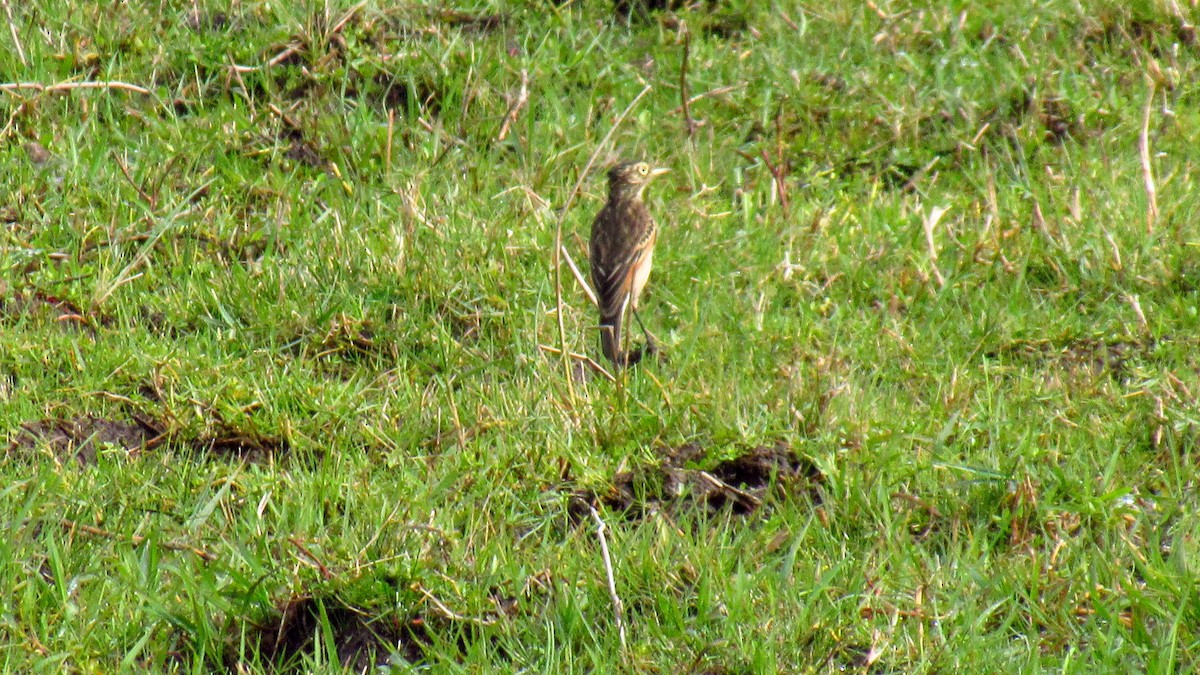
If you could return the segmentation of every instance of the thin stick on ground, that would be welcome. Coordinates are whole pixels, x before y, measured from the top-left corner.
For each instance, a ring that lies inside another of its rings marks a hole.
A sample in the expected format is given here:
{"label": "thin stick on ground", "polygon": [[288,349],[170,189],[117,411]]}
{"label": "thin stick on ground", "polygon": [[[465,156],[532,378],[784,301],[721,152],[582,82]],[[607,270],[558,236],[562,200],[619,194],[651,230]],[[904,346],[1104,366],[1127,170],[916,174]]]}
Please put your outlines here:
{"label": "thin stick on ground", "polygon": [[762,502],[759,498],[720,479],[705,471],[700,471],[699,476],[706,481],[719,490],[729,493],[742,500],[751,508],[757,508],[761,506]]}
{"label": "thin stick on ground", "polygon": [[314,565],[315,565],[321,574],[322,578],[328,581],[332,579],[333,575],[325,564],[314,554],[298,539],[290,536],[287,541],[291,544],[306,558]]}
{"label": "thin stick on ground", "polygon": [[395,127],[395,112],[394,108],[389,107],[387,112],[388,118],[388,123],[386,137],[385,172],[388,176],[391,173],[393,150],[394,131]]}
{"label": "thin stick on ground", "polygon": [[599,307],[598,299],[588,283],[564,246],[561,253],[576,280],[593,305]]}
{"label": "thin stick on ground", "polygon": [[934,229],[942,217],[949,208],[939,206],[932,208],[929,214],[923,218],[923,227],[931,265],[934,276],[938,282],[939,286],[944,287],[946,282],[938,267],[938,255],[936,246],[933,236]]}
{"label": "thin stick on ground", "polygon": [[687,82],[688,63],[690,51],[690,31],[684,27],[684,35],[683,52],[680,71],[680,95],[682,103],[681,106],[685,119],[685,127],[686,133],[689,139],[693,137],[699,125],[692,117],[690,109],[690,103]]}
{"label": "thin stick on ground", "polygon": [[508,135],[511,125],[516,122],[521,111],[527,105],[529,94],[529,79],[527,70],[522,69],[520,75],[521,79],[518,92],[507,112],[496,138],[497,141],[503,141]]}
{"label": "thin stick on ground", "polygon": [[[585,354],[570,352],[568,356],[576,360],[582,361],[599,374],[611,382],[616,382],[616,377],[613,375],[601,365],[593,359]],[[548,345],[538,344],[539,349],[551,354],[557,355],[562,353],[561,349]]]}
{"label": "thin stick on ground", "polygon": [[481,626],[489,626],[495,623],[495,618],[481,618],[465,616],[457,613],[452,610],[426,589],[418,583],[417,588],[435,607],[445,618],[452,621],[469,623]]}
{"label": "thin stick on ground", "polygon": [[567,343],[562,286],[562,260],[564,251],[562,232],[565,217],[597,159],[623,121],[643,97],[652,90],[652,85],[647,85],[634,98],[620,114],[596,148],[581,171],[575,184],[569,193],[556,221],[553,259],[556,312],[563,369],[573,412],[576,407],[576,399],[569,358],[567,354],[571,353]]}
{"label": "thin stick on ground", "polygon": [[156,200],[143,189],[131,176],[125,163],[114,149],[110,154],[119,169],[126,180],[135,190],[142,199],[148,204],[153,211],[156,207]]}
{"label": "thin stick on ground", "polygon": [[1148,201],[1146,219],[1148,232],[1152,232],[1156,223],[1159,211],[1157,203],[1157,192],[1152,168],[1149,135],[1150,119],[1156,90],[1153,80],[1149,80],[1149,90],[1143,110],[1143,117],[1138,146],[1142,169],[1143,179]]}
{"label": "thin stick on ground", "polygon": [[14,46],[22,66],[27,67],[28,61],[16,27],[11,8],[8,0],[2,0]]}
{"label": "thin stick on ground", "polygon": [[772,176],[781,207],[786,218],[789,212],[789,202],[786,184],[786,169],[783,165],[782,161],[775,163],[771,161],[766,149],[761,149],[761,157],[765,165]]}
{"label": "thin stick on ground", "polygon": [[[135,546],[140,545],[146,540],[146,536],[138,535],[125,536],[96,527],[83,524],[64,518],[59,521],[61,527],[68,532],[80,532],[91,535],[116,540],[126,540]],[[191,553],[206,561],[215,561],[217,557],[207,551],[190,545],[168,541],[161,541],[157,543],[164,548],[169,550],[187,552]]]}
{"label": "thin stick on ground", "polygon": [[9,93],[27,89],[45,93],[83,89],[108,89],[123,90],[146,95],[152,95],[151,91],[137,85],[119,81],[86,81],[82,82],[64,82],[48,85],[36,82],[17,82],[0,84],[0,90]]}
{"label": "thin stick on ground", "polygon": [[594,507],[589,506],[590,513],[597,526],[597,536],[600,544],[610,597],[612,602],[622,650],[626,649],[627,645],[625,626],[623,618],[623,604],[617,592],[614,572],[606,536],[606,525]]}
{"label": "thin stick on ground", "polygon": [[668,114],[674,115],[684,111],[685,105],[688,106],[706,98],[717,96],[732,92],[746,87],[748,83],[741,83],[737,84],[719,87],[684,99],[684,103],[668,111]]}

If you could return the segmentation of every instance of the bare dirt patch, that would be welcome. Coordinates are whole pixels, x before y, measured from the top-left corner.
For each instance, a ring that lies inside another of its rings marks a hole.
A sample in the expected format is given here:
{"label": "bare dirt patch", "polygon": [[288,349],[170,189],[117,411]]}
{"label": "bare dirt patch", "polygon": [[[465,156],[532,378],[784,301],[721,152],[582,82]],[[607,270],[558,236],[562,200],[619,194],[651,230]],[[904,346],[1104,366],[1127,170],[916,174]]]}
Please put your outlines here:
{"label": "bare dirt patch", "polygon": [[233,428],[227,425],[221,425],[217,432],[182,444],[200,453],[223,459],[234,459],[255,464],[271,462],[288,453],[291,448],[288,440],[253,432],[249,432]]}
{"label": "bare dirt patch", "polygon": [[72,459],[84,466],[95,464],[98,450],[106,446],[121,448],[134,455],[157,441],[162,436],[155,427],[144,421],[121,421],[86,415],[69,419],[49,419],[23,424],[19,427],[7,450],[8,457],[38,457],[42,451],[48,451],[60,461]]}
{"label": "bare dirt patch", "polygon": [[1129,359],[1147,355],[1157,345],[1157,340],[1151,338],[1143,340],[1107,340],[1086,337],[1066,340],[1015,340],[985,354],[989,358],[1003,358],[1030,363],[1050,365],[1073,372],[1096,376],[1107,373],[1119,380],[1125,375]]}
{"label": "bare dirt patch", "polygon": [[505,14],[473,13],[449,9],[431,10],[430,15],[444,25],[450,27],[479,34],[486,34],[494,31],[504,26],[508,18]]}
{"label": "bare dirt patch", "polygon": [[190,30],[197,33],[214,33],[227,31],[233,25],[234,19],[224,12],[203,12],[198,8],[194,8],[183,17],[183,24]]}
{"label": "bare dirt patch", "polygon": [[[98,451],[106,447],[121,448],[133,457],[151,448],[166,447],[190,450],[200,455],[223,460],[229,459],[257,464],[274,461],[290,452],[291,447],[287,439],[239,429],[220,421],[213,432],[188,438],[166,421],[148,418],[134,412],[129,419],[113,419],[90,415],[61,419],[47,419],[21,424],[13,434],[7,449],[8,457],[37,459],[49,454],[60,461],[73,459],[82,466],[96,464]],[[151,401],[161,401],[158,391],[144,384],[137,393]]]}
{"label": "bare dirt patch", "polygon": [[1195,26],[1182,20],[1168,21],[1134,18],[1110,12],[1082,23],[1078,33],[1078,39],[1084,47],[1096,51],[1111,50],[1136,52],[1144,49],[1157,58],[1165,56],[1171,45],[1177,43],[1190,48],[1200,46]]}
{"label": "bare dirt patch", "polygon": [[820,500],[816,489],[825,478],[811,461],[798,455],[788,444],[781,442],[771,446],[758,446],[705,470],[687,466],[703,458],[704,450],[698,444],[686,444],[666,451],[659,465],[617,474],[608,490],[603,492],[577,491],[572,494],[568,509],[574,520],[581,521],[588,516],[590,508],[602,506],[622,514],[629,521],[640,520],[657,509],[677,513],[699,512],[710,513],[728,512],[740,516],[756,513],[770,498],[773,491],[782,494],[804,492],[812,499]]}
{"label": "bare dirt patch", "polygon": [[1075,112],[1068,100],[1062,96],[1041,92],[1035,85],[1031,84],[1010,95],[1005,105],[999,107],[988,116],[990,121],[997,125],[1001,135],[1009,138],[1013,137],[1017,128],[1031,121],[1035,121],[1043,130],[1045,141],[1055,145],[1060,145],[1071,139],[1079,139],[1084,129],[1083,117]]}
{"label": "bare dirt patch", "polygon": [[395,344],[385,340],[381,341],[376,339],[376,331],[368,321],[354,318],[343,314],[335,318],[322,338],[314,345],[315,349],[314,357],[320,359],[337,355],[346,360],[355,362],[365,359],[377,358],[381,355],[390,353]]}
{"label": "bare dirt patch", "polygon": [[[412,664],[423,659],[423,647],[431,641],[430,628],[422,617],[402,618],[350,605],[335,597],[321,598],[304,595],[289,599],[278,607],[269,618],[249,631],[247,641],[251,651],[257,653],[270,672],[291,672],[299,669],[303,656],[310,656],[330,641],[335,646],[341,666],[356,672],[368,672],[391,665],[391,654],[397,654]],[[226,657],[226,666],[233,672],[241,672],[245,666],[233,652]]]}
{"label": "bare dirt patch", "polygon": [[10,298],[0,298],[0,323],[5,319],[24,316],[52,321],[64,326],[83,327],[93,331],[96,324],[108,323],[108,319],[85,312],[71,300],[54,295],[35,288],[25,288],[17,291]]}

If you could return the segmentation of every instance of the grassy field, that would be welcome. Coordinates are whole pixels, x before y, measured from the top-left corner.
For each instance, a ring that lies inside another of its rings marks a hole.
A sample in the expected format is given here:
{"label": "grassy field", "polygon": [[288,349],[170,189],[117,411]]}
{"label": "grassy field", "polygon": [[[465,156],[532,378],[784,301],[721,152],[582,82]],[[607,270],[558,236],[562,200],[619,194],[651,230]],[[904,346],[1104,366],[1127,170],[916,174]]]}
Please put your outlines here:
{"label": "grassy field", "polygon": [[[1200,115],[1194,2],[801,3],[722,0],[623,14],[605,0],[565,2],[97,2],[6,0],[0,33],[0,431],[2,435],[0,661],[7,672],[260,671],[611,672],[1180,672],[1200,664],[1200,527],[1196,464],[1200,457],[1200,240],[1193,180]],[[604,168],[637,157],[674,169],[646,195],[663,229],[642,313],[667,355],[610,377],[567,351],[599,358],[595,311],[555,241],[587,277],[586,236],[605,193]]]}

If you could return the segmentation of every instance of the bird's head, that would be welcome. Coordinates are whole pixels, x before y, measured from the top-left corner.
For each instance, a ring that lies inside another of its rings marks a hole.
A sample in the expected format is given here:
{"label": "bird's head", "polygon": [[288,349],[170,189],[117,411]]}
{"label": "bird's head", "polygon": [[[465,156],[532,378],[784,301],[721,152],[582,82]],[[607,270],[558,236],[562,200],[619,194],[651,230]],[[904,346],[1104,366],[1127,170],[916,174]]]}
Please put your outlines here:
{"label": "bird's head", "polygon": [[668,168],[656,168],[645,162],[630,162],[616,165],[608,171],[610,199],[639,199],[646,186],[656,177],[668,172]]}

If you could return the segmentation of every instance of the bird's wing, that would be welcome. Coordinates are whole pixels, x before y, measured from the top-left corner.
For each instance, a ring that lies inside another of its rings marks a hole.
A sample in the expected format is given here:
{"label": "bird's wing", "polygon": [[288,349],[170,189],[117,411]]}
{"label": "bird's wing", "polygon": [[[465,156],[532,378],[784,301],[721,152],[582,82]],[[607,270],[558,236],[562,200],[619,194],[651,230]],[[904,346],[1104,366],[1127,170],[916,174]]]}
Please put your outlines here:
{"label": "bird's wing", "polygon": [[593,247],[592,275],[599,306],[601,317],[612,317],[620,314],[628,301],[636,271],[644,262],[651,249],[652,240],[647,238],[621,250],[596,250],[604,247]]}

